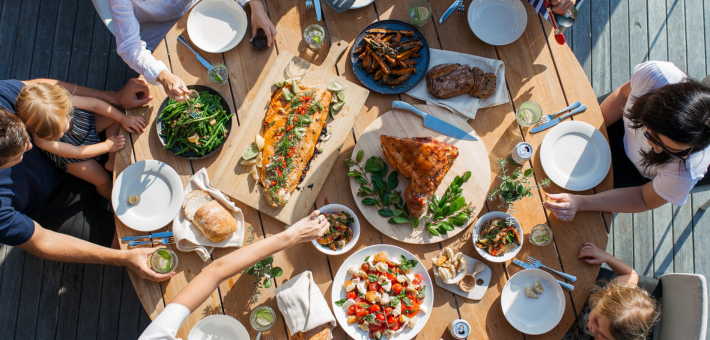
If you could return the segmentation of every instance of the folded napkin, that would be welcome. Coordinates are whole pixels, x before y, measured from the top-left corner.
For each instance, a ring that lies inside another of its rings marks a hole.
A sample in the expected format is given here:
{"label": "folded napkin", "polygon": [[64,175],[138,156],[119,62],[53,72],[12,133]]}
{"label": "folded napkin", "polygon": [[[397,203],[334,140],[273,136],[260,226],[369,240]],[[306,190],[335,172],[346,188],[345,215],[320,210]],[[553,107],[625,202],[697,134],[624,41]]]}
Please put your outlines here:
{"label": "folded napkin", "polygon": [[313,280],[313,274],[309,271],[305,271],[284,283],[275,290],[278,305],[290,332],[291,337],[300,332],[305,332],[327,323],[330,323],[334,327],[337,325],[334,317],[327,302],[323,296],[319,288]]}
{"label": "folded napkin", "polygon": [[237,230],[227,239],[217,243],[212,241],[203,234],[193,223],[186,219],[181,210],[175,218],[173,222],[173,235],[176,241],[176,245],[179,250],[185,252],[195,251],[205,261],[209,261],[211,253],[215,247],[241,247],[243,244],[245,230],[243,212],[221,192],[210,185],[206,169],[202,168],[201,170],[194,174],[187,185],[184,190],[184,196],[194,190],[204,190],[208,192],[226,208],[230,211],[237,223]]}
{"label": "folded napkin", "polygon": [[485,58],[456,52],[434,49],[430,49],[430,58],[429,69],[441,64],[452,63],[464,64],[474,67],[478,67],[486,73],[494,73],[497,79],[496,84],[496,88],[493,95],[485,99],[481,99],[465,94],[446,99],[438,99],[431,95],[427,90],[426,78],[416,86],[405,93],[411,96],[426,101],[427,104],[440,106],[462,115],[470,119],[474,119],[478,108],[483,108],[495,106],[507,103],[509,99],[507,88],[505,84],[505,68],[503,62],[499,60]]}

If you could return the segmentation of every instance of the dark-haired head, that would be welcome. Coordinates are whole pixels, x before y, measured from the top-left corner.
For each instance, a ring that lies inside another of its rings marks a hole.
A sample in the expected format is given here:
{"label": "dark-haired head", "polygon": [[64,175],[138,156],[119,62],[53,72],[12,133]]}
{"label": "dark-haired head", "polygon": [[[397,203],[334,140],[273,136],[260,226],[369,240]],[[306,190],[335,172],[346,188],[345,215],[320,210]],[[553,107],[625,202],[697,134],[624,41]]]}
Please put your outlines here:
{"label": "dark-haired head", "polygon": [[[656,144],[655,149],[647,152],[641,151],[645,168],[666,164],[680,158],[686,157],[693,153],[702,151],[710,145],[710,89],[694,80],[689,80],[685,82],[666,85],[651,93],[638,97],[629,112],[624,115],[632,122],[632,127],[636,129],[644,127],[649,131],[651,144]],[[665,152],[657,152],[662,146],[666,148]],[[672,153],[679,157],[672,156],[667,153]],[[670,140],[673,145],[666,145]]]}
{"label": "dark-haired head", "polygon": [[0,169],[8,168],[20,162],[25,151],[31,148],[30,138],[27,132],[24,124],[21,119],[14,114],[4,109],[0,108]]}

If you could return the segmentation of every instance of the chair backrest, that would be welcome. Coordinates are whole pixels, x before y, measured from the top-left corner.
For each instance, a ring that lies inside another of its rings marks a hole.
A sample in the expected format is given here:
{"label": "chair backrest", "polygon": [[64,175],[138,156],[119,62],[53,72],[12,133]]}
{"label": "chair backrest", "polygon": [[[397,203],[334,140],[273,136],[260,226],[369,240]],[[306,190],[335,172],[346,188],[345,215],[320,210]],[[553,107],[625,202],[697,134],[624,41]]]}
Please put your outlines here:
{"label": "chair backrest", "polygon": [[107,27],[112,34],[115,35],[112,21],[113,19],[109,6],[108,0],[92,0],[95,8],[100,17],[103,22]]}
{"label": "chair backrest", "polygon": [[669,340],[673,339],[702,340],[706,339],[708,312],[708,300],[706,279],[703,275],[674,273],[661,276],[660,279],[662,286],[661,318],[654,330],[653,340]]}

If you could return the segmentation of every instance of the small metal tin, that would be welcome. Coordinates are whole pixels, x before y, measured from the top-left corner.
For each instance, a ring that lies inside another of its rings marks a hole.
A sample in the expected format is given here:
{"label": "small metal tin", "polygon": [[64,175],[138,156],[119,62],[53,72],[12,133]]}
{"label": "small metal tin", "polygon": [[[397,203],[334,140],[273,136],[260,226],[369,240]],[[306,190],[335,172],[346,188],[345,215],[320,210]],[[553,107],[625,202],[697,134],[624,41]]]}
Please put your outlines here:
{"label": "small metal tin", "polygon": [[469,323],[465,320],[461,319],[456,319],[451,322],[448,327],[449,331],[451,335],[454,339],[466,339],[471,333],[471,327]]}
{"label": "small metal tin", "polygon": [[519,142],[511,152],[510,158],[513,163],[517,165],[521,165],[526,162],[530,160],[533,156],[534,150],[531,144],[526,142]]}

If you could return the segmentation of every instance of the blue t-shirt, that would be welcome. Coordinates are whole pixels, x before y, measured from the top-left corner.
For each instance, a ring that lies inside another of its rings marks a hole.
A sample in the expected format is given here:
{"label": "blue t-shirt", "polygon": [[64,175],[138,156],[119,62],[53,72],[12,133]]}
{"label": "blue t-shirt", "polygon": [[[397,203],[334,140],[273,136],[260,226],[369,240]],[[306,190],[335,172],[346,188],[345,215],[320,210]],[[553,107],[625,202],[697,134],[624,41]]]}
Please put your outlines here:
{"label": "blue t-shirt", "polygon": [[[25,153],[21,162],[8,169],[0,169],[0,243],[14,246],[23,244],[31,238],[34,232],[34,221],[24,214],[31,211],[47,198],[49,194],[59,180],[61,173],[49,159],[38,148],[33,146],[31,150]],[[1,80],[0,85],[0,107],[14,113],[16,99],[25,84],[17,80]]]}

